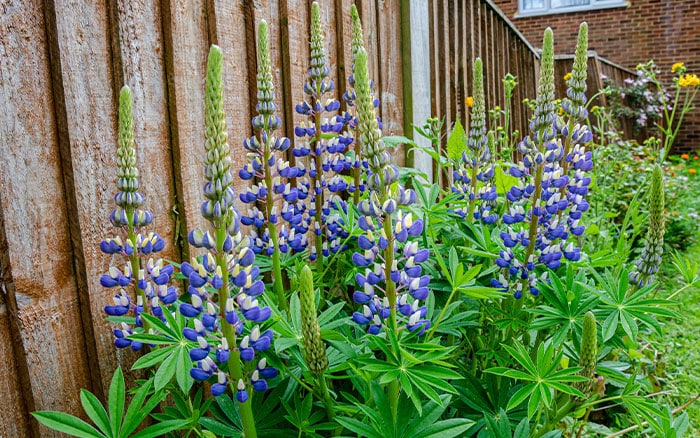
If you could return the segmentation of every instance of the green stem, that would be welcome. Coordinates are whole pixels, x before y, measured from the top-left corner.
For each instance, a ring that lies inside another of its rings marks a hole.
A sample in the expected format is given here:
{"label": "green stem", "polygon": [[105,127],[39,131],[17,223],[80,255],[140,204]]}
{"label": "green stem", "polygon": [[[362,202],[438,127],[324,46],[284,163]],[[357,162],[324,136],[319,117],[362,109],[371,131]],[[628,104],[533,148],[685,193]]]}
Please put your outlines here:
{"label": "green stem", "polygon": [[325,406],[329,421],[334,421],[336,415],[331,396],[327,386],[325,375],[322,374],[316,377],[321,398]]}
{"label": "green stem", "polygon": [[450,294],[446,303],[443,307],[435,322],[435,323],[428,333],[426,338],[426,342],[430,340],[433,337],[434,333],[441,322],[447,309],[451,303],[458,289],[453,288]]}
{"label": "green stem", "polygon": [[[137,297],[141,297],[141,302],[143,306],[143,312],[150,315],[150,308],[147,301],[144,289],[139,286],[139,273],[141,269],[141,261],[137,255],[136,242],[136,235],[135,228],[133,224],[134,216],[135,213],[132,207],[126,210],[126,214],[128,223],[127,228],[127,238],[135,249],[129,257],[130,264],[132,272],[132,278],[135,280],[134,287]],[[145,320],[143,320],[143,328],[146,333],[149,331],[149,323]]]}
{"label": "green stem", "polygon": [[[223,244],[226,237],[226,230],[225,226],[221,226],[216,231],[217,249],[216,262],[222,273],[222,286],[218,293],[220,318],[222,325],[222,330],[223,334],[226,339],[230,349],[230,355],[228,361],[229,374],[231,378],[230,386],[236,391],[238,382],[243,376],[243,371],[241,365],[240,353],[236,346],[236,338],[235,327],[226,320],[226,303],[229,293],[229,273],[226,259],[226,255],[223,250]],[[239,410],[245,438],[256,438],[257,436],[254,418],[250,398],[244,403],[238,403]]]}
{"label": "green stem", "polygon": [[355,159],[358,164],[358,166],[353,169],[353,177],[354,185],[355,189],[353,193],[353,199],[354,205],[358,205],[360,198],[360,193],[359,188],[361,180],[362,162],[362,144],[359,140],[359,129],[355,129]]}
{"label": "green stem", "polygon": [[[389,329],[392,331],[391,336],[398,337],[398,332],[396,309],[396,303],[397,299],[396,295],[395,284],[391,278],[391,272],[394,259],[394,250],[395,242],[392,227],[392,219],[390,215],[385,215],[383,221],[384,232],[388,241],[387,247],[384,252],[386,287],[386,295],[389,303],[390,313]],[[398,402],[400,389],[398,380],[394,379],[389,383],[388,390],[389,402],[395,426],[397,424]]]}
{"label": "green stem", "polygon": [[[309,189],[314,191],[315,205],[315,221],[314,225],[316,258],[315,262],[317,271],[319,274],[323,272],[323,239],[322,218],[323,198],[322,175],[323,171],[322,164],[322,157],[320,153],[315,153],[321,151],[322,142],[321,121],[321,112],[315,113],[315,136],[313,144],[314,150],[314,156],[316,172],[312,182],[313,187]],[[315,193],[318,186],[320,193]]]}
{"label": "green stem", "polygon": [[271,158],[271,154],[268,136],[268,140],[264,145],[264,152],[263,156],[264,160],[265,180],[267,192],[265,205],[268,231],[271,244],[273,248],[272,258],[273,278],[273,286],[277,299],[277,304],[282,311],[287,311],[288,307],[284,291],[284,285],[280,261],[280,254],[278,242],[277,226],[268,220],[272,217],[272,211],[274,206],[272,172],[268,164]]}

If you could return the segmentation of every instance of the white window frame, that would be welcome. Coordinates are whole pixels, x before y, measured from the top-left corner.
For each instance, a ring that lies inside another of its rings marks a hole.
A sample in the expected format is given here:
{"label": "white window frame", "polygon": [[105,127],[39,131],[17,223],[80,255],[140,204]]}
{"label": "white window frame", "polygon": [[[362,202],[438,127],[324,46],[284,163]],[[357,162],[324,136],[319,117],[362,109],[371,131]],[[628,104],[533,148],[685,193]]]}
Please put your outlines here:
{"label": "white window frame", "polygon": [[558,14],[565,13],[590,11],[603,9],[623,7],[629,6],[629,0],[589,0],[589,5],[579,5],[566,7],[554,8],[551,7],[552,0],[544,0],[545,4],[544,8],[524,10],[524,0],[518,0],[518,9],[517,18]]}

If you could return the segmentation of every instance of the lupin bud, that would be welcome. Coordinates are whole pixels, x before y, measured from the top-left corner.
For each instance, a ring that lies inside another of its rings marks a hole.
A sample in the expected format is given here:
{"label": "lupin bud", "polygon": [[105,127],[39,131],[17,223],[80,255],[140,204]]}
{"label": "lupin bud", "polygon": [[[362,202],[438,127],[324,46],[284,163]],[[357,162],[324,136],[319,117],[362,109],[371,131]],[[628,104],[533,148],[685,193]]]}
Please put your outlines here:
{"label": "lupin bud", "polygon": [[474,76],[473,95],[473,106],[470,117],[470,126],[469,135],[467,143],[468,147],[476,151],[482,148],[485,144],[487,140],[486,135],[486,120],[485,99],[483,81],[483,66],[481,58],[476,58],[474,62],[473,71]]}
{"label": "lupin bud", "polygon": [[302,328],[305,358],[308,367],[311,372],[316,375],[322,375],[328,366],[328,362],[325,345],[321,339],[320,330],[320,326],[317,319],[314,301],[314,292],[313,275],[309,267],[305,265],[301,270],[299,276],[300,298],[302,321]]}
{"label": "lupin bud", "polygon": [[358,140],[361,144],[370,169],[376,175],[383,175],[384,169],[389,163],[389,155],[381,139],[381,133],[379,129],[372,98],[368,70],[367,52],[361,47],[356,54],[355,63],[355,86],[357,97],[358,119]]}
{"label": "lupin bud", "polygon": [[662,259],[663,249],[663,242],[665,231],[665,225],[664,210],[665,206],[664,195],[663,171],[661,166],[657,165],[652,169],[651,182],[649,192],[649,221],[644,248],[636,264],[637,266],[636,270],[630,274],[630,280],[638,286],[643,286],[650,283],[658,270]]}
{"label": "lupin bud", "polygon": [[576,388],[586,395],[590,395],[596,382],[595,378],[597,355],[597,331],[596,318],[592,312],[588,311],[584,317],[579,364],[583,368],[578,374],[589,379],[586,381],[576,383]]}

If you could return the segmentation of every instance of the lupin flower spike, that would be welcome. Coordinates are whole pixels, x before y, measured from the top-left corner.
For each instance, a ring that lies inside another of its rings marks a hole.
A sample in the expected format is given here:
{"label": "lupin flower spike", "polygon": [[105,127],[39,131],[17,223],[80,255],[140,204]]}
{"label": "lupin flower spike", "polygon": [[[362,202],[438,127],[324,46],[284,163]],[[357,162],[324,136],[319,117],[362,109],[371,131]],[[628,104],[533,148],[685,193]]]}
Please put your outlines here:
{"label": "lupin flower spike", "polygon": [[[171,304],[178,298],[175,288],[168,285],[174,268],[164,263],[162,259],[150,258],[165,247],[165,241],[155,232],[143,233],[142,228],[150,224],[154,218],[151,212],[140,208],[146,199],[139,191],[139,174],[136,164],[136,153],[134,143],[134,129],[132,107],[132,96],[129,88],[125,86],[120,90],[119,103],[117,166],[117,193],[114,197],[116,207],[110,215],[110,223],[122,232],[122,236],[117,236],[103,240],[100,244],[101,252],[113,255],[120,254],[128,260],[122,269],[113,265],[100,279],[100,284],[106,288],[118,288],[112,305],[105,306],[104,311],[109,316],[123,316],[133,311],[135,327],[123,323],[120,329],[114,329],[115,345],[119,348],[131,347],[135,351],[142,347],[141,342],[133,342],[126,337],[135,332],[141,332],[143,324],[141,313],[146,312],[162,317],[162,306]],[[128,289],[131,284],[135,292],[135,297],[130,296]]]}
{"label": "lupin flower spike", "polygon": [[[256,354],[270,348],[273,336],[272,330],[262,331],[259,326],[269,318],[272,309],[260,305],[258,298],[264,291],[264,283],[258,279],[259,269],[254,266],[255,255],[249,238],[241,235],[241,215],[234,205],[235,197],[223,102],[222,70],[223,58],[220,47],[212,46],[208,55],[205,100],[205,169],[204,202],[201,209],[202,215],[211,223],[211,230],[194,229],[189,234],[189,243],[205,251],[201,258],[193,258],[190,263],[182,262],[181,271],[188,279],[191,302],[180,305],[180,312],[191,320],[194,327],[184,328],[184,335],[198,344],[189,353],[195,364],[190,373],[195,380],[217,379],[212,388],[212,394],[217,396],[224,392],[222,386],[228,381],[236,393],[245,436],[257,436],[249,396],[249,388],[262,391],[268,387],[264,377],[277,375],[275,369],[264,371],[253,365]],[[267,117],[261,125],[275,124],[274,118]]]}
{"label": "lupin flower spike", "polygon": [[[279,307],[284,310],[287,308],[283,285],[283,278],[280,261],[280,255],[291,250],[304,250],[299,239],[290,238],[289,230],[293,229],[296,214],[288,214],[290,207],[299,200],[299,192],[296,187],[292,188],[290,182],[302,173],[298,167],[289,167],[289,162],[275,154],[286,152],[290,145],[289,139],[282,137],[274,137],[273,133],[281,124],[281,120],[276,114],[277,106],[274,101],[275,95],[269,50],[268,24],[263,20],[258,25],[258,72],[257,76],[258,102],[256,106],[258,113],[252,120],[252,124],[257,134],[244,140],[244,148],[249,151],[248,162],[238,175],[245,180],[253,180],[256,176],[260,182],[253,183],[251,187],[240,195],[240,199],[251,206],[248,214],[241,219],[243,224],[251,226],[255,252],[271,256],[273,268],[273,284]],[[278,214],[276,203],[282,199],[284,203],[282,214]],[[288,222],[289,227],[277,227],[280,217]],[[264,204],[262,211],[255,205],[259,203]]]}
{"label": "lupin flower spike", "polygon": [[350,163],[345,160],[345,149],[352,139],[340,134],[344,126],[344,119],[338,116],[324,117],[324,113],[335,113],[340,107],[340,102],[332,98],[324,100],[324,95],[334,89],[334,84],[328,77],[330,70],[327,64],[326,52],[318,2],[313,2],[311,10],[311,65],[303,88],[308,99],[296,106],[297,113],[308,116],[311,120],[308,125],[304,122],[295,128],[296,143],[292,152],[297,157],[309,157],[308,178],[301,179],[300,193],[309,194],[309,207],[297,202],[294,213],[303,217],[295,229],[296,234],[304,234],[311,228],[315,237],[310,252],[310,259],[316,261],[317,269],[322,270],[323,257],[344,249],[340,243],[347,235],[342,226],[342,221],[337,213],[331,211],[337,208],[346,209],[346,204],[338,194],[347,190],[348,186],[339,173],[350,168]]}
{"label": "lupin flower spike", "polygon": [[658,271],[662,259],[665,228],[664,208],[665,208],[664,196],[663,169],[657,164],[652,170],[650,187],[649,192],[649,220],[645,243],[640,256],[636,263],[636,270],[630,273],[630,281],[640,287],[650,284],[653,280],[655,275]]}
{"label": "lupin flower spike", "polygon": [[299,277],[300,302],[305,361],[309,369],[314,375],[318,376],[322,375],[327,368],[329,363],[327,358],[325,345],[321,339],[320,326],[316,314],[314,286],[313,281],[313,275],[309,267],[305,265],[301,270]]}
{"label": "lupin flower spike", "polygon": [[[496,260],[496,264],[505,270],[505,275],[491,281],[492,286],[511,291],[516,298],[520,298],[525,290],[538,295],[537,281],[547,281],[546,271],[537,267],[556,270],[564,259],[577,262],[582,254],[575,241],[585,231],[580,222],[581,215],[589,208],[585,199],[591,179],[584,173],[592,168],[592,155],[584,146],[593,139],[587,126],[576,123],[572,116],[567,124],[556,118],[554,99],[554,73],[553,36],[551,29],[547,29],[544,36],[540,77],[534,115],[530,123],[531,135],[525,137],[518,145],[518,150],[523,156],[522,162],[510,167],[510,174],[520,180],[505,195],[511,206],[502,218],[508,228],[500,234],[505,247]],[[576,78],[585,77],[585,72],[577,71],[586,65],[578,62]],[[573,97],[579,91],[570,88],[568,94]],[[525,248],[524,255],[517,250],[521,247]]]}
{"label": "lupin flower spike", "polygon": [[[422,275],[421,264],[429,258],[429,250],[419,250],[417,243],[408,241],[408,237],[416,237],[422,233],[423,225],[421,219],[415,220],[409,212],[405,214],[397,207],[415,202],[415,193],[411,190],[405,190],[398,182],[398,170],[390,161],[390,156],[382,141],[370,92],[370,85],[367,70],[367,54],[363,48],[357,52],[355,73],[358,113],[358,139],[362,144],[369,166],[367,177],[368,198],[361,201],[358,207],[363,216],[359,220],[359,227],[366,233],[358,238],[358,245],[361,251],[354,254],[352,259],[355,264],[366,269],[364,274],[358,274],[356,280],[359,287],[353,296],[354,301],[363,306],[361,311],[353,313],[353,320],[359,324],[368,326],[368,333],[378,334],[387,320],[391,331],[398,332],[397,313],[404,318],[407,329],[420,335],[430,327],[430,321],[425,318],[428,309],[419,303],[428,297],[430,276]],[[382,291],[383,297],[376,293]]]}
{"label": "lupin flower spike", "polygon": [[[477,217],[487,224],[492,224],[498,219],[498,215],[491,212],[497,198],[496,189],[492,182],[494,175],[494,166],[491,156],[491,145],[494,141],[487,135],[485,102],[483,80],[483,68],[481,59],[477,58],[474,63],[473,71],[474,75],[473,106],[470,121],[470,128],[467,140],[467,148],[463,151],[461,159],[453,173],[453,192],[459,194],[460,198],[467,201],[467,208],[457,209],[453,211],[470,221]],[[477,201],[479,207],[477,211]]]}

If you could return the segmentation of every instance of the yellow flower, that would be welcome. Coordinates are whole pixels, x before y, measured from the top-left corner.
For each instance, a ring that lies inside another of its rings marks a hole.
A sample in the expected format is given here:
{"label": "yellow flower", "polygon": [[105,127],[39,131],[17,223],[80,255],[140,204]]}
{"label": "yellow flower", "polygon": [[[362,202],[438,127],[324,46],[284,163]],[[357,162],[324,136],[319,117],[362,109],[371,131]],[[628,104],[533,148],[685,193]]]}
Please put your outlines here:
{"label": "yellow flower", "polygon": [[671,68],[672,72],[675,73],[679,70],[685,67],[683,62],[676,62],[678,63],[674,63]]}
{"label": "yellow flower", "polygon": [[571,72],[567,72],[569,73],[566,73],[563,79],[566,81],[567,81],[572,77],[572,73]]}
{"label": "yellow flower", "polygon": [[596,105],[593,105],[591,108],[591,112],[595,112],[600,108]]}
{"label": "yellow flower", "polygon": [[678,85],[682,87],[695,87],[700,86],[700,78],[695,74],[685,74],[678,79]]}
{"label": "yellow flower", "polygon": [[694,168],[690,168],[688,171],[689,173],[694,175],[695,173],[696,175],[697,170]]}
{"label": "yellow flower", "polygon": [[474,98],[471,96],[467,96],[465,100],[465,103],[467,107],[472,108],[473,106]]}

